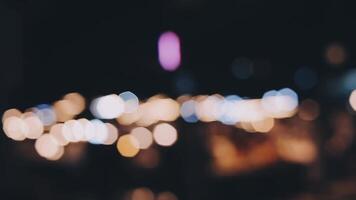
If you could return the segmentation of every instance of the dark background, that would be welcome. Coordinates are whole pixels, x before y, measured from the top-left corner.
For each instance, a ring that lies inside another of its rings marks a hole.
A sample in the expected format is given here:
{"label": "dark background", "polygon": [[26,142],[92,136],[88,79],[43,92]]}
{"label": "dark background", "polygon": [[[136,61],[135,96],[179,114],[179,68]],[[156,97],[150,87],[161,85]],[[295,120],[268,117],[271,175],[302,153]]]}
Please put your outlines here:
{"label": "dark background", "polygon": [[[220,1],[202,0],[110,1],[83,1],[35,0],[31,1],[0,1],[0,90],[1,109],[16,107],[23,109],[42,103],[51,103],[68,92],[77,91],[89,99],[99,95],[130,90],[143,99],[162,92],[176,98],[183,93],[175,85],[180,76],[189,76],[195,86],[187,89],[191,94],[238,94],[251,97],[260,97],[265,91],[276,88],[290,87],[296,90],[301,98],[310,97],[323,101],[322,83],[330,76],[337,76],[353,67],[356,41],[356,18],[355,5],[350,1],[335,0],[313,1],[306,0],[274,1],[250,0],[226,0]],[[183,138],[173,149],[163,150],[165,161],[159,169],[147,172],[132,168],[127,160],[119,157],[113,147],[89,147],[86,159],[80,163],[69,167],[43,161],[31,161],[20,156],[16,149],[19,144],[1,136],[0,175],[1,199],[113,199],[123,191],[138,186],[148,186],[157,191],[164,190],[174,191],[180,199],[217,199],[225,194],[225,199],[262,197],[282,199],[286,195],[303,191],[303,167],[279,165],[271,169],[242,177],[220,180],[211,180],[196,172],[205,166],[204,153],[197,139]],[[157,57],[157,41],[160,34],[168,30],[175,31],[180,37],[182,44],[182,66],[175,72],[166,72],[161,69]],[[299,90],[293,80],[294,73],[300,66],[307,66],[316,70],[320,81],[315,88],[307,91]],[[349,56],[344,64],[335,68],[325,62],[324,54],[326,46],[336,41],[344,46]],[[246,80],[236,79],[231,72],[231,63],[238,57],[245,57],[257,63],[253,76]],[[181,124],[181,129],[199,133],[199,128]]]}

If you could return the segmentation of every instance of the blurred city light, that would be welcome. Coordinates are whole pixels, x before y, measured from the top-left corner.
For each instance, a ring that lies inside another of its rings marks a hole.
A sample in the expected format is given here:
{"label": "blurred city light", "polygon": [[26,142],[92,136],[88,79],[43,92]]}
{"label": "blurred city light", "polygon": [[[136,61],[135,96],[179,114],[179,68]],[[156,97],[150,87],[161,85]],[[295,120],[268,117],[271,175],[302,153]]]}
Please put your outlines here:
{"label": "blurred city light", "polygon": [[35,144],[35,148],[37,152],[40,156],[45,158],[49,160],[57,160],[62,156],[64,151],[62,146],[59,146],[56,142],[54,138],[49,134],[45,134],[36,140]]}
{"label": "blurred city light", "polygon": [[6,118],[3,123],[3,129],[6,136],[12,139],[17,141],[21,141],[25,139],[28,134],[29,130],[28,124],[26,124],[22,118],[14,116],[9,116],[11,117],[6,117]]}
{"label": "blurred city light", "polygon": [[194,123],[198,121],[198,119],[196,115],[196,102],[193,100],[189,100],[184,102],[183,102],[181,106],[180,111],[181,116],[185,121],[190,123]]}
{"label": "blurred city light", "polygon": [[90,108],[93,115],[98,118],[101,119],[113,119],[119,117],[125,110],[125,103],[122,99],[122,98],[115,94],[110,94],[112,95],[108,95],[101,97],[100,97],[92,101]]}
{"label": "blurred city light", "polygon": [[40,137],[43,134],[44,130],[44,126],[42,122],[38,116],[32,113],[31,115],[30,113],[27,115],[23,115],[23,120],[26,125],[27,125],[28,129],[28,130],[25,134],[26,137],[30,139],[36,139]]}
{"label": "blurred city light", "polygon": [[20,117],[22,114],[22,112],[16,109],[9,109],[5,111],[2,116],[2,122],[4,122],[7,118],[15,116],[13,117]]}
{"label": "blurred city light", "polygon": [[141,127],[137,127],[132,130],[130,134],[134,137],[135,137],[139,144],[139,148],[142,149],[146,149],[150,147],[153,142],[153,137],[151,131],[150,132],[147,128]]}
{"label": "blurred city light", "polygon": [[131,196],[131,200],[154,200],[155,198],[154,194],[153,193],[150,189],[146,188],[138,188],[133,190]]}
{"label": "blurred city light", "polygon": [[177,131],[172,125],[166,123],[162,123],[157,125],[156,125],[153,131],[153,136],[155,141],[158,145],[165,146],[170,146],[174,144],[178,138]]}
{"label": "blurred city light", "polygon": [[85,99],[81,94],[77,93],[73,92],[75,93],[69,93],[64,96],[63,99],[69,101],[71,103],[73,111],[75,114],[76,115],[80,114],[84,110],[86,105],[85,100]]}
{"label": "blurred city light", "polygon": [[103,144],[107,145],[111,145],[115,143],[118,138],[118,130],[115,126],[110,123],[105,123],[107,128],[107,137],[103,142]]}
{"label": "blurred city light", "polygon": [[125,157],[132,157],[136,156],[139,152],[139,143],[134,136],[127,134],[129,135],[124,135],[119,138],[117,144],[117,148],[120,154]]}
{"label": "blurred city light", "polygon": [[133,93],[129,91],[127,91],[120,94],[119,93],[119,97],[124,101],[125,108],[124,113],[131,113],[136,112],[139,106],[139,100],[137,96]]}
{"label": "blurred city light", "polygon": [[353,90],[349,98],[349,103],[354,111],[356,111],[356,90]]}
{"label": "blurred city light", "polygon": [[54,139],[57,144],[57,145],[64,146],[68,144],[70,142],[65,138],[64,133],[64,124],[60,123],[58,124],[56,124],[51,127],[49,134],[53,136]]}
{"label": "blurred city light", "polygon": [[158,46],[158,53],[159,61],[164,70],[171,71],[175,71],[179,66],[181,62],[181,55],[180,42],[179,38],[176,33],[172,32],[168,31],[170,32],[165,32],[159,37]]}

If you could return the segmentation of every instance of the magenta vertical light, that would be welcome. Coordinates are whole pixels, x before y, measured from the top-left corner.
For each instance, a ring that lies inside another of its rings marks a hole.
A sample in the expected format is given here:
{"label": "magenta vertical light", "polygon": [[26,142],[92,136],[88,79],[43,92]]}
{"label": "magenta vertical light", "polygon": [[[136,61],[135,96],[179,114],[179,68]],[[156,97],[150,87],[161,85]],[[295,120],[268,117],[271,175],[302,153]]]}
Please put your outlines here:
{"label": "magenta vertical light", "polygon": [[181,58],[180,41],[178,35],[173,32],[164,32],[160,37],[158,43],[158,47],[159,61],[164,70],[171,71],[172,71],[176,70],[179,66],[181,62]]}

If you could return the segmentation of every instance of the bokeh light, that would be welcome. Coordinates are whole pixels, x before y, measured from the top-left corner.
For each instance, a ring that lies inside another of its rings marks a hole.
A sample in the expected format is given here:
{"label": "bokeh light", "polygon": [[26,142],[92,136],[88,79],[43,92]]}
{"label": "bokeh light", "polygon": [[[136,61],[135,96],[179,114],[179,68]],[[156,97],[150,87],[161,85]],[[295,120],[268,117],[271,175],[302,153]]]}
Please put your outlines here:
{"label": "bokeh light", "polygon": [[262,98],[262,106],[263,108],[270,117],[279,118],[283,118],[292,116],[295,112],[296,109],[298,105],[298,97],[296,93],[292,90],[288,88],[285,88],[278,91],[276,90],[272,90],[265,93]]}
{"label": "bokeh light", "polygon": [[63,131],[64,130],[63,134],[66,140],[67,140],[70,142],[78,142],[83,140],[85,136],[84,133],[84,129],[81,123],[80,123],[76,120],[70,120],[64,123]]}
{"label": "bokeh light", "polygon": [[356,111],[356,90],[353,90],[350,95],[349,99],[349,103],[354,111]]}
{"label": "bokeh light", "polygon": [[131,196],[131,200],[154,200],[155,198],[154,194],[153,193],[150,189],[143,187],[142,188],[138,188],[133,190]]}
{"label": "bokeh light", "polygon": [[107,145],[111,145],[115,143],[118,138],[118,133],[119,133],[117,128],[113,125],[110,123],[105,123],[107,128],[107,137],[103,142],[103,144]]}
{"label": "bokeh light", "polygon": [[58,160],[63,154],[63,147],[58,145],[53,137],[49,134],[45,134],[36,140],[35,144],[35,148],[37,152],[40,156],[50,160]]}
{"label": "bokeh light", "polygon": [[153,136],[156,143],[162,146],[170,146],[174,144],[177,140],[178,136],[177,131],[172,125],[166,123],[162,123],[157,125],[156,125],[153,131]]}
{"label": "bokeh light", "polygon": [[7,118],[15,116],[16,117],[20,117],[22,114],[22,112],[17,109],[9,109],[5,111],[2,116],[2,122],[4,122]]}
{"label": "bokeh light", "polygon": [[118,139],[117,146],[118,151],[122,156],[127,157],[132,157],[136,156],[139,152],[139,144],[135,137],[134,137],[131,135],[127,134],[122,136]]}
{"label": "bokeh light", "polygon": [[265,133],[270,132],[274,125],[274,118],[265,118],[265,119],[260,121],[256,121],[251,123],[255,131]]}
{"label": "bokeh light", "polygon": [[3,123],[3,129],[6,136],[16,141],[21,141],[25,139],[29,131],[29,128],[22,118],[14,116],[9,116],[11,117],[6,117],[6,118]]}
{"label": "bokeh light", "polygon": [[92,120],[89,122],[93,125],[94,129],[94,135],[89,141],[90,143],[95,144],[104,144],[104,143],[108,138],[109,137],[108,128],[106,124],[99,120],[95,119],[93,120]]}
{"label": "bokeh light", "polygon": [[60,123],[58,124],[56,124],[51,127],[49,134],[52,135],[55,141],[58,145],[63,146],[67,145],[70,142],[65,138],[64,133],[64,124]]}
{"label": "bokeh light", "polygon": [[178,200],[177,196],[175,195],[171,192],[162,192],[158,194],[156,199],[159,200]]}
{"label": "bokeh light", "polygon": [[172,71],[176,70],[179,66],[181,62],[181,55],[180,42],[179,38],[176,33],[172,32],[168,31],[170,32],[165,32],[159,37],[158,46],[158,53],[159,61],[164,70],[171,71]]}
{"label": "bokeh light", "polygon": [[133,93],[129,91],[127,91],[120,94],[119,95],[120,98],[124,101],[124,105],[125,109],[124,108],[124,113],[132,113],[137,111],[139,104],[139,100],[137,96]]}
{"label": "bokeh light", "polygon": [[73,92],[75,93],[69,93],[64,96],[63,99],[69,101],[72,105],[73,112],[77,115],[81,113],[85,109],[85,105],[86,105],[85,99],[81,94],[77,93]]}
{"label": "bokeh light", "polygon": [[54,110],[56,114],[57,120],[59,122],[64,122],[74,118],[74,117],[77,113],[77,110],[71,101],[67,100],[60,100],[56,102],[55,102],[53,106]]}
{"label": "bokeh light", "polygon": [[119,117],[125,110],[125,102],[119,96],[115,94],[110,94],[112,95],[108,95],[95,99],[91,104],[90,109],[93,115],[98,118],[101,119],[113,119]]}
{"label": "bokeh light", "polygon": [[132,130],[130,134],[134,137],[135,137],[139,144],[139,148],[142,149],[146,149],[150,147],[153,142],[153,137],[151,131],[150,132],[147,128],[141,127],[137,127]]}
{"label": "bokeh light", "polygon": [[196,106],[196,102],[193,100],[189,100],[184,102],[183,102],[180,108],[180,112],[181,116],[185,121],[190,123],[194,123],[198,121],[195,110]]}
{"label": "bokeh light", "polygon": [[25,135],[26,135],[26,138],[32,139],[36,139],[40,137],[43,134],[44,130],[44,126],[42,122],[38,116],[32,113],[33,114],[28,113],[28,115],[23,114],[23,120],[26,124],[28,128],[28,130]]}
{"label": "bokeh light", "polygon": [[35,109],[34,107],[34,112],[39,118],[42,122],[44,126],[50,126],[54,124],[57,120],[56,114],[52,106],[45,104],[37,105]]}

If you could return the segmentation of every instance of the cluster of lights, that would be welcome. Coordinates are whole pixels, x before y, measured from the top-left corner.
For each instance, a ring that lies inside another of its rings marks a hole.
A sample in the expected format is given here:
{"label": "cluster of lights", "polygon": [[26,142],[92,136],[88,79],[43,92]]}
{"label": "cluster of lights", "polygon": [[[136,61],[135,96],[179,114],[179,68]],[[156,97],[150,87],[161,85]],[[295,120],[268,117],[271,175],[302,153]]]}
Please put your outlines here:
{"label": "cluster of lights", "polygon": [[[51,105],[40,105],[30,109],[23,113],[16,109],[7,110],[3,116],[3,128],[6,135],[13,140],[20,141],[27,139],[36,139],[35,148],[39,155],[49,160],[58,160],[64,153],[64,147],[70,143],[87,142],[98,145],[111,145],[116,144],[119,153],[126,157],[134,157],[142,150],[148,149],[154,143],[165,147],[172,146],[178,139],[177,130],[168,122],[173,122],[180,116],[187,122],[191,123],[199,121],[206,122],[218,121],[227,125],[232,125],[250,132],[268,132],[273,128],[275,119],[290,117],[295,114],[298,104],[297,94],[291,89],[286,88],[279,90],[274,90],[266,92],[261,99],[248,99],[233,95],[224,97],[220,95],[181,96],[176,100],[160,95],[156,95],[146,100],[140,102],[137,96],[131,92],[124,92],[118,95],[112,94],[99,97],[94,99],[89,106],[91,112],[96,119],[90,120],[84,118],[74,119],[85,110],[85,99],[79,93],[71,93],[66,95],[60,100],[55,102]],[[131,129],[128,134],[119,134],[118,126],[125,126]],[[107,122],[100,120],[112,120]],[[116,126],[112,123],[116,121]]]}
{"label": "cluster of lights", "polygon": [[227,125],[234,125],[239,128],[242,128],[250,132],[269,132],[273,127],[274,123],[274,119],[287,118],[292,116],[296,113],[298,105],[298,96],[294,91],[288,88],[286,88],[279,90],[272,90],[265,93],[261,99],[245,99],[236,95],[232,95],[224,97],[219,95],[188,97],[183,98],[180,110],[181,116],[186,122],[193,123],[198,121],[207,122],[218,121]]}

